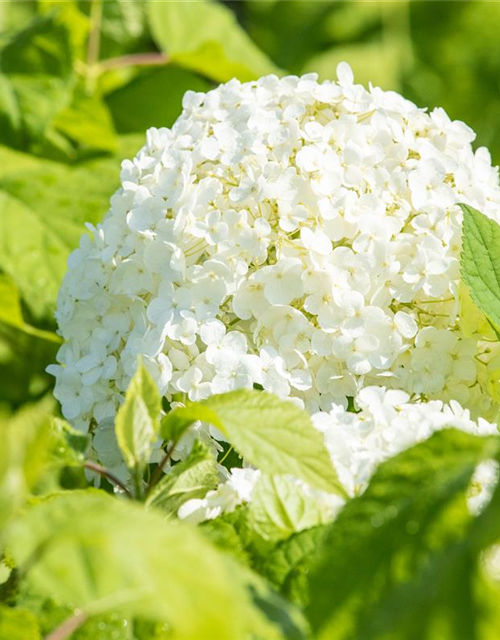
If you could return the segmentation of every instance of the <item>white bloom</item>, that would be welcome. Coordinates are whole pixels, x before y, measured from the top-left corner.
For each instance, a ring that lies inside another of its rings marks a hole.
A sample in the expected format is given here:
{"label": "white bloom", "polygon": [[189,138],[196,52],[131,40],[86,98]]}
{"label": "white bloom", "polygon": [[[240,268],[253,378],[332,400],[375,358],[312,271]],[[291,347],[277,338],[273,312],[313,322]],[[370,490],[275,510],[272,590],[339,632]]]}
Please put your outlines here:
{"label": "white bloom", "polygon": [[[323,412],[313,415],[313,423],[324,435],[326,444],[341,481],[350,496],[356,496],[365,489],[378,464],[431,436],[434,432],[447,428],[454,428],[476,435],[495,435],[499,432],[497,426],[482,419],[475,423],[470,417],[470,413],[462,408],[456,401],[447,406],[438,400],[425,403],[410,403],[408,394],[401,391],[386,389],[382,387],[366,387],[360,391],[357,397],[357,403],[360,409],[359,413],[350,413],[336,406],[330,413]],[[496,482],[496,474],[488,471],[475,477],[476,482],[491,488]],[[472,500],[471,509],[477,508],[477,500]]]}
{"label": "white bloom", "polygon": [[487,150],[472,151],[473,134],[464,124],[451,121],[441,109],[427,113],[396,94],[354,84],[351,70],[344,62],[338,69],[339,81],[319,83],[313,73],[301,78],[269,76],[248,84],[233,80],[205,94],[187,92],[183,112],[171,129],[151,129],[135,159],[122,164],[121,184],[102,223],[90,229],[68,261],[68,270],[59,297],[57,320],[65,343],[57,355],[61,366],[51,368],[65,416],[81,428],[114,416],[141,355],[168,401],[181,391],[194,400],[219,391],[258,385],[315,411],[344,405],[364,387],[383,384],[406,391],[417,399],[455,398],[477,413],[493,415],[483,392],[499,349],[483,342],[479,333],[463,335],[460,322],[459,265],[462,213],[456,203],[465,202],[500,220],[500,187]]}
{"label": "white bloom", "polygon": [[253,489],[261,472],[250,468],[242,469],[236,468],[231,470],[229,477],[226,481],[221,483],[217,489],[208,492],[204,499],[193,499],[189,500],[180,507],[178,513],[179,518],[195,524],[208,520],[213,519],[225,512],[230,513],[238,506],[251,500]]}

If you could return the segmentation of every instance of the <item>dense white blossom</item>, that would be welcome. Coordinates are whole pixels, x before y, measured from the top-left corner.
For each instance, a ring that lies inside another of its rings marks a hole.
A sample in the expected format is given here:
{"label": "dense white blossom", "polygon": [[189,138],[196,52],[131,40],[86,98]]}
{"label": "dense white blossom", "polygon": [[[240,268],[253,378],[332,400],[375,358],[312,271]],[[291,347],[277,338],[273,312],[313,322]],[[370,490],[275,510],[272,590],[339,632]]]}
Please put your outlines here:
{"label": "dense white blossom", "polygon": [[146,143],[133,160],[122,163],[121,185],[104,220],[83,237],[79,247],[70,257],[56,312],[60,333],[65,341],[58,354],[59,364],[50,368],[56,377],[55,396],[60,400],[64,416],[83,431],[115,416],[140,355],[168,401],[196,400],[217,393],[255,385],[305,406],[310,413],[337,411],[367,385],[382,385],[402,389],[417,399],[454,399],[486,416],[485,369],[480,356],[490,359],[489,347],[474,334],[465,336],[460,325],[459,260],[462,213],[456,203],[463,201],[500,220],[500,188],[486,148],[472,149],[474,134],[464,123],[451,121],[441,108],[428,113],[395,93],[355,85],[348,65],[339,65],[339,81],[318,83],[316,75],[263,78],[246,84],[233,80],[207,93],[187,92],[183,112],[171,129],[149,129]]}
{"label": "dense white blossom", "polygon": [[[349,497],[360,495],[366,488],[378,465],[408,448],[427,439],[434,433],[446,428],[454,428],[477,436],[498,435],[498,426],[480,418],[476,421],[472,420],[469,411],[463,409],[456,401],[446,404],[440,401],[432,401],[424,403],[412,403],[406,393],[381,387],[366,387],[359,392],[357,400],[359,412],[348,412],[338,405],[330,412],[318,412],[312,416],[313,424],[325,436],[325,442],[340,481]],[[196,522],[214,518],[224,512],[231,512],[239,505],[251,502],[252,490],[260,471],[248,469],[233,469],[229,478],[203,499],[187,501],[179,512],[179,517]],[[498,480],[498,462],[486,461],[477,466],[467,497],[468,507],[472,513],[478,513],[487,503]],[[323,516],[333,518],[343,504],[340,497],[317,491],[310,497],[321,505]]]}

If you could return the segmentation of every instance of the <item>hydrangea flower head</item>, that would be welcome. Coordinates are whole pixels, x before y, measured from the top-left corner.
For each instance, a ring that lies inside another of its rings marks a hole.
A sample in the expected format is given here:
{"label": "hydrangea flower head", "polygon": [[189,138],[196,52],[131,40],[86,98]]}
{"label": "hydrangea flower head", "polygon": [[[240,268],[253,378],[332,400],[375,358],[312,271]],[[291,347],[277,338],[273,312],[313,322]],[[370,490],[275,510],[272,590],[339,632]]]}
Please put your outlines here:
{"label": "hydrangea flower head", "polygon": [[121,184],[101,225],[91,227],[70,259],[58,302],[57,319],[65,342],[58,355],[55,392],[66,418],[83,429],[113,417],[141,356],[167,400],[198,399],[237,388],[259,386],[280,396],[292,398],[313,413],[344,405],[367,385],[383,385],[403,389],[414,397],[456,399],[469,408],[481,401],[481,364],[476,357],[483,348],[476,335],[466,337],[460,327],[459,260],[462,213],[456,203],[465,202],[499,220],[500,192],[497,173],[485,148],[472,151],[473,132],[463,123],[451,121],[441,108],[428,113],[395,93],[355,85],[348,65],[339,65],[337,82],[318,82],[316,75],[263,78],[246,84],[233,80],[207,93],[186,93],[182,113],[171,129],[149,129],[146,143],[133,160],[122,163]]}

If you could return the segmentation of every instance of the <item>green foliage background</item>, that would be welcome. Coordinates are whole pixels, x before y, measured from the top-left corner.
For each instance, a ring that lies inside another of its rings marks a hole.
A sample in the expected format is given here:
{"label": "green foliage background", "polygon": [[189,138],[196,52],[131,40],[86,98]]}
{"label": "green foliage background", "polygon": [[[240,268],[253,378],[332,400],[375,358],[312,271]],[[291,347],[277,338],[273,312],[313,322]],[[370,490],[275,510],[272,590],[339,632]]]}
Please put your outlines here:
{"label": "green foliage background", "polygon": [[[447,430],[380,466],[365,494],[350,501],[333,524],[323,524],[311,503],[281,474],[287,471],[321,489],[340,491],[326,451],[306,414],[265,394],[245,392],[221,396],[171,412],[159,423],[160,397],[143,370],[138,372],[115,423],[120,449],[135,483],[123,492],[143,506],[119,498],[89,488],[83,472],[86,438],[58,419],[45,366],[54,361],[59,342],[53,316],[67,258],[88,223],[100,222],[119,180],[120,161],[137,153],[149,126],[171,126],[180,112],[184,91],[204,91],[235,76],[246,81],[268,73],[319,73],[322,78],[334,78],[337,62],[347,59],[359,81],[398,91],[422,106],[443,106],[451,117],[466,121],[478,134],[477,144],[489,146],[495,162],[500,161],[500,3],[475,1],[373,1],[257,0],[232,2],[173,0],[0,0],[0,640],[40,640],[82,609],[87,619],[72,636],[75,640],[292,640],[312,637],[339,640],[497,640],[499,581],[485,570],[484,558],[500,540],[500,488],[484,512],[474,517],[466,508],[466,496],[475,466],[486,458],[500,460],[499,437],[481,438]],[[210,422],[225,432],[233,448],[263,471],[252,504],[195,529],[175,522],[178,507],[190,498],[201,497],[218,482],[215,458],[201,445],[157,483],[147,484],[153,442],[175,443],[196,418]],[[475,302],[498,331],[500,312],[499,227],[476,211],[465,208],[463,275]]]}

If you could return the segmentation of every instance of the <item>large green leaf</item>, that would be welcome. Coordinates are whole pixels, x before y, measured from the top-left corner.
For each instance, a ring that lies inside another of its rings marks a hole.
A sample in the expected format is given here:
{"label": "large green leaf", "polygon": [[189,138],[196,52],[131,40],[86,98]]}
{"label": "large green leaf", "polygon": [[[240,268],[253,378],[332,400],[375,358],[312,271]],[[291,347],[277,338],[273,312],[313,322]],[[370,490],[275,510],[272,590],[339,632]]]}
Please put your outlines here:
{"label": "large green leaf", "polygon": [[301,479],[318,488],[331,492],[344,493],[324,443],[323,436],[313,426],[308,413],[290,402],[264,392],[249,390],[240,390],[214,396],[199,403],[217,413],[219,423],[214,425],[224,431],[235,448],[249,463],[271,474],[289,474]]}
{"label": "large green leaf", "polygon": [[500,327],[500,227],[498,223],[468,205],[461,205],[464,216],[463,227],[463,249],[461,259],[462,276],[469,289],[472,299],[496,327]]}
{"label": "large green leaf", "polygon": [[171,56],[172,61],[180,65],[198,72],[221,83],[235,77],[243,81],[255,79],[260,76],[279,71],[266,55],[262,53],[238,24],[233,13],[227,8],[217,2],[209,0],[200,0],[196,2],[152,2],[148,4],[148,15],[152,35],[159,47]]}
{"label": "large green leaf", "polygon": [[0,117],[0,142],[22,147],[34,144],[42,138],[57,113],[70,103],[74,78],[72,61],[73,55],[69,34],[64,25],[58,22],[52,14],[45,17],[36,18],[24,29],[11,38],[0,54],[0,97],[2,95]]}
{"label": "large green leaf", "polygon": [[[102,492],[89,490],[62,494],[30,508],[24,517],[12,526],[9,537],[11,551],[18,566],[22,566],[30,559],[37,558],[27,575],[28,583],[35,592],[56,597],[60,603],[81,608],[90,615],[111,611],[126,611],[128,615],[142,615],[148,618],[168,622],[176,638],[197,639],[242,640],[252,636],[264,639],[280,638],[277,627],[264,615],[265,603],[281,612],[291,624],[292,619],[286,605],[271,594],[257,577],[220,552],[192,527],[167,523],[159,514],[113,498]],[[301,637],[295,626],[296,632],[289,637]]]}
{"label": "large green leaf", "polygon": [[[319,638],[379,640],[392,638],[400,640],[477,640],[477,622],[482,610],[475,598],[475,565],[478,552],[466,536],[476,525],[466,506],[465,494],[475,467],[481,461],[498,455],[499,441],[497,437],[477,437],[453,430],[446,430],[381,465],[363,496],[348,502],[328,532],[311,572],[308,616]],[[500,536],[500,519],[496,508],[494,527],[488,527],[490,542]]]}
{"label": "large green leaf", "polygon": [[29,335],[52,342],[59,343],[61,342],[60,338],[54,333],[38,329],[25,322],[22,311],[19,292],[13,281],[7,276],[0,274],[0,321],[13,327]]}
{"label": "large green leaf", "polygon": [[54,450],[54,445],[58,445],[53,436],[50,421],[50,413],[54,407],[54,402],[50,397],[43,401],[32,405],[27,404],[23,408],[8,419],[0,419],[0,440],[2,444],[0,448],[0,535],[4,534],[3,530],[12,515],[22,504],[29,492],[34,492],[49,464],[49,459]]}
{"label": "large green leaf", "polygon": [[119,164],[111,160],[93,164],[88,168],[82,167],[72,168],[50,161],[36,160],[29,156],[0,147],[0,267],[11,276],[32,311],[38,316],[47,315],[53,311],[58,289],[66,268],[66,262],[69,252],[77,246],[80,237],[85,230],[84,222],[98,222],[106,211],[110,196],[118,184]]}
{"label": "large green leaf", "polygon": [[294,404],[262,391],[248,390],[237,390],[232,392],[213,396],[205,400],[174,409],[163,419],[160,433],[164,439],[177,441],[188,427],[197,420],[211,424],[225,434],[238,453],[251,464],[270,474],[289,474],[301,479],[316,487],[330,492],[344,494],[344,490],[339,482],[322,436],[313,426],[308,413],[298,408]]}
{"label": "large green leaf", "polygon": [[53,122],[53,126],[57,133],[64,135],[70,142],[73,148],[69,150],[69,154],[72,159],[90,152],[101,152],[114,153],[117,149],[117,139],[114,125],[111,114],[105,102],[96,95],[87,95],[81,88],[74,93],[71,104],[57,115]]}

